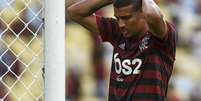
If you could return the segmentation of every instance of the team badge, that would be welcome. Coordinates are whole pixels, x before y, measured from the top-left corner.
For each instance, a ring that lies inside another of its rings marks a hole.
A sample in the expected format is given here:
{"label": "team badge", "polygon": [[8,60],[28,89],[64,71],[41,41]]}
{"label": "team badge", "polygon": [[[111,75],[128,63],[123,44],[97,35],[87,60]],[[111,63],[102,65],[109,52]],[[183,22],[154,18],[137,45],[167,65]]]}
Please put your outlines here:
{"label": "team badge", "polygon": [[147,36],[143,38],[139,46],[140,51],[144,51],[143,50],[148,48],[148,42],[150,38],[150,36]]}

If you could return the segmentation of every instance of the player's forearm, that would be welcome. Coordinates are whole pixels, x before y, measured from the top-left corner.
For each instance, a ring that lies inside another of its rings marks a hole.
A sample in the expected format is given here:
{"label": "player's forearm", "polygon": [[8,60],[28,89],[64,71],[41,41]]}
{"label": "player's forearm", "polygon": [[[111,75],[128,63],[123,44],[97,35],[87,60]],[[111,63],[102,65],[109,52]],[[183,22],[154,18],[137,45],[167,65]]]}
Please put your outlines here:
{"label": "player's forearm", "polygon": [[96,11],[101,8],[112,3],[112,0],[82,0],[72,5],[67,8],[67,12],[70,18],[74,20],[83,18],[84,17],[90,16],[91,15]]}

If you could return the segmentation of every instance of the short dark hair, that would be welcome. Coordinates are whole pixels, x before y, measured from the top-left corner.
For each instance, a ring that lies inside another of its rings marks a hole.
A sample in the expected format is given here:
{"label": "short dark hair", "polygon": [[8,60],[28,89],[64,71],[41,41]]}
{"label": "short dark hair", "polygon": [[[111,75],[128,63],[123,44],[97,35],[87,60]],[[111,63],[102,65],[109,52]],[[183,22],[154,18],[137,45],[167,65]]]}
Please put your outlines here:
{"label": "short dark hair", "polygon": [[116,8],[118,8],[130,5],[132,4],[135,10],[138,10],[142,8],[142,0],[114,0],[113,2],[113,6]]}

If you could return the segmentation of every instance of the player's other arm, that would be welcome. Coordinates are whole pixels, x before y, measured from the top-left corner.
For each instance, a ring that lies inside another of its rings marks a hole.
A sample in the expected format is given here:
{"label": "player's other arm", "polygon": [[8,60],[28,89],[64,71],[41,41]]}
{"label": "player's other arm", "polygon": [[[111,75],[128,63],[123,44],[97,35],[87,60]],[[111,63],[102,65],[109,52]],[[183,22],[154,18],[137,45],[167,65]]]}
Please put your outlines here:
{"label": "player's other arm", "polygon": [[160,10],[160,9],[154,1],[155,0],[142,0],[142,11],[144,12],[145,16],[145,18],[149,26],[149,30],[156,36],[159,38],[161,38],[161,39],[165,37],[165,34],[167,34],[167,28],[166,21],[165,23],[164,17],[161,11]]}
{"label": "player's other arm", "polygon": [[98,26],[96,22],[96,17],[92,14],[96,11],[101,8],[112,3],[112,0],[82,0],[78,2],[77,2],[72,5],[71,5],[68,7],[67,8],[68,17],[69,17],[74,21],[78,23],[83,26],[89,30],[94,33],[99,33]]}

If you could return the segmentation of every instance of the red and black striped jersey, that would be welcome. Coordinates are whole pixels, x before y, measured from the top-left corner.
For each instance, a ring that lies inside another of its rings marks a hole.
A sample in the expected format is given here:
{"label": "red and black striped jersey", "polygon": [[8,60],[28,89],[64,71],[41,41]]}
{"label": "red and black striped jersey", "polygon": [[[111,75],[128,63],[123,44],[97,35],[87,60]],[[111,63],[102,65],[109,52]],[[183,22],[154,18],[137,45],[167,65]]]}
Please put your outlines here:
{"label": "red and black striped jersey", "polygon": [[114,48],[113,55],[111,72],[110,76],[109,93],[108,101],[165,101],[168,86],[168,82],[172,73],[176,50],[176,31],[174,26],[167,21],[168,31],[166,37],[162,40],[158,38],[151,33],[147,32],[141,35],[127,39],[123,37],[119,29],[118,24],[116,20],[112,18],[106,18],[98,16],[96,18],[101,37],[103,41],[110,42]]}

